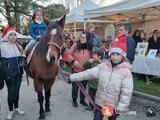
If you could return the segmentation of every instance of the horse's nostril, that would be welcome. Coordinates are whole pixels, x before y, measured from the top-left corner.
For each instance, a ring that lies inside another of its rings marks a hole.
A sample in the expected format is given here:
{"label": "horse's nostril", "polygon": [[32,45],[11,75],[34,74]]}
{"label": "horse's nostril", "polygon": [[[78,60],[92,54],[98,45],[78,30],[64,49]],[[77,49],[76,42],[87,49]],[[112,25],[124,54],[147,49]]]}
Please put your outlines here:
{"label": "horse's nostril", "polygon": [[55,57],[51,57],[50,62],[52,65],[55,61]]}

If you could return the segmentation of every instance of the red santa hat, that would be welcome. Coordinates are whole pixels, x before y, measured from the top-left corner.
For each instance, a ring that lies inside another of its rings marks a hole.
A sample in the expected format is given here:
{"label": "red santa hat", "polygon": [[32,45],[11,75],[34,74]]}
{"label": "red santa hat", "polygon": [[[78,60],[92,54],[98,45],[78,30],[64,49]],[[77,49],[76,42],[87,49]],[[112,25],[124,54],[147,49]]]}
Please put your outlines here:
{"label": "red santa hat", "polygon": [[7,41],[8,37],[11,33],[15,33],[17,36],[16,28],[11,26],[10,26],[6,28],[5,28],[2,33],[2,39],[6,41]]}
{"label": "red santa hat", "polygon": [[110,50],[109,51],[109,55],[110,57],[111,53],[116,52],[120,54],[124,57],[126,57],[127,47],[127,34],[126,33],[122,33],[118,35],[115,40],[115,44],[114,42]]}

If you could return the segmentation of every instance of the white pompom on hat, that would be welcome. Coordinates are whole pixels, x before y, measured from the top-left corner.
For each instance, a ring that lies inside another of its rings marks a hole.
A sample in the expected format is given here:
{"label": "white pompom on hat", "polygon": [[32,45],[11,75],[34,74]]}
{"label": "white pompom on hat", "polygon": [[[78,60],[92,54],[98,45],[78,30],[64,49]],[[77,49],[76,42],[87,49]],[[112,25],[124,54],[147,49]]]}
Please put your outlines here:
{"label": "white pompom on hat", "polygon": [[109,55],[110,57],[111,53],[115,52],[120,54],[124,57],[126,57],[127,49],[127,35],[125,32],[120,34],[116,37],[116,39],[111,48],[109,51]]}
{"label": "white pompom on hat", "polygon": [[8,26],[10,27],[5,28],[2,33],[2,39],[5,41],[7,41],[8,37],[11,33],[15,33],[17,36],[16,28],[12,26]]}

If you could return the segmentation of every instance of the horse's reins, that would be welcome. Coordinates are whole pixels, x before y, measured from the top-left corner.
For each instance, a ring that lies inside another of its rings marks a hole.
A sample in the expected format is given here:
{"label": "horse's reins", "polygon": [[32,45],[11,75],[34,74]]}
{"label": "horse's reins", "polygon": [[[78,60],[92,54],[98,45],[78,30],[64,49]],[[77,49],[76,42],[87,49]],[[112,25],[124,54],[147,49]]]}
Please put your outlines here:
{"label": "horse's reins", "polygon": [[[17,42],[15,42],[15,46],[16,45],[18,49],[21,54],[22,57],[22,53],[23,51],[19,46]],[[26,72],[27,84],[28,85],[29,85],[29,81],[28,74]]]}
{"label": "horse's reins", "polygon": [[[80,81],[77,81],[75,82],[85,96],[93,106],[95,108],[99,110],[101,110],[101,109],[92,99],[88,94],[86,90]],[[62,74],[63,78],[67,83],[68,81],[64,75],[64,73],[60,67],[60,73]],[[68,75],[70,75],[70,73],[64,72]]]}

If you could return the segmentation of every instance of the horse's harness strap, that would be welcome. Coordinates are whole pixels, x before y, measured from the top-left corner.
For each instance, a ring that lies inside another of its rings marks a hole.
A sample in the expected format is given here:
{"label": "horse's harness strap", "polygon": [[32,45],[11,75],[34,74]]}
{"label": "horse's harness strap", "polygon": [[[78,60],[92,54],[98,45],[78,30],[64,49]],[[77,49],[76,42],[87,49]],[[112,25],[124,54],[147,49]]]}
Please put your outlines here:
{"label": "horse's harness strap", "polygon": [[50,45],[57,47],[55,48],[59,48],[58,49],[61,53],[61,48],[58,44],[52,43],[48,43],[48,47]]}
{"label": "horse's harness strap", "polygon": [[18,49],[21,54],[22,52],[22,50],[16,41],[15,44]]}

